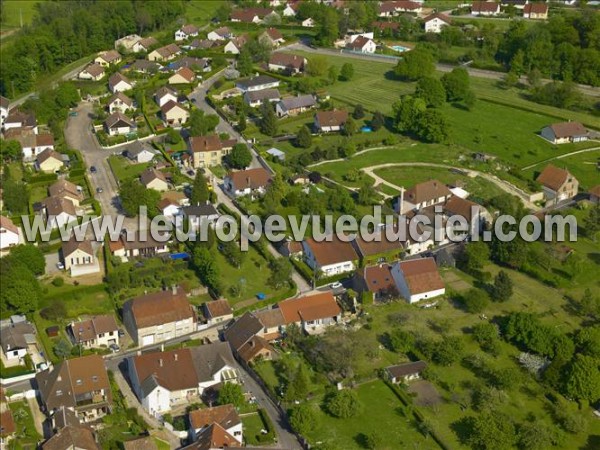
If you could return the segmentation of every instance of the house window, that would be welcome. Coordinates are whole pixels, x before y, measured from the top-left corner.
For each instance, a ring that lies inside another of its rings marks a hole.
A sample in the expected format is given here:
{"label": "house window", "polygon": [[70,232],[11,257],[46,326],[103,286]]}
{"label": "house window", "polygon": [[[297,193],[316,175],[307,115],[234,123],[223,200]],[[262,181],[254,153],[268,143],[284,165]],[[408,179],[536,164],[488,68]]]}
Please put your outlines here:
{"label": "house window", "polygon": [[104,337],[104,333],[101,333],[97,336],[100,338]]}
{"label": "house window", "polygon": [[62,390],[57,390],[56,392],[56,396],[61,396],[63,394]]}
{"label": "house window", "polygon": [[92,377],[93,382],[97,382],[98,380],[98,376],[95,375],[93,376]]}
{"label": "house window", "polygon": [[82,385],[82,381],[81,379],[77,379],[76,382],[77,385]]}

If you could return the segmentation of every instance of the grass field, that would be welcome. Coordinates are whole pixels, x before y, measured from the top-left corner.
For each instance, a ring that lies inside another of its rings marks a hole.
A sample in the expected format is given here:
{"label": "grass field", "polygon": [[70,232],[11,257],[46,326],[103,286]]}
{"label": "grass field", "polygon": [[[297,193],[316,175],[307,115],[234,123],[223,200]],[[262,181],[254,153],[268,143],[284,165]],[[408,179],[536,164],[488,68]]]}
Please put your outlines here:
{"label": "grass field", "polygon": [[111,168],[115,176],[120,183],[128,179],[135,178],[139,176],[143,171],[151,165],[151,163],[132,164],[129,160],[122,156],[111,155],[108,160]]}
{"label": "grass field", "polygon": [[196,0],[186,2],[185,18],[190,22],[196,23],[198,25],[205,24],[213,18],[216,11],[223,2],[219,0],[204,0],[200,1]]}
{"label": "grass field", "polygon": [[17,28],[21,26],[21,18],[23,26],[30,24],[32,21],[36,11],[35,6],[39,2],[45,0],[5,0],[2,4],[3,21],[1,24],[2,30],[13,28]]}
{"label": "grass field", "polygon": [[33,415],[26,401],[20,401],[18,402],[10,403],[9,407],[12,413],[16,428],[16,438],[11,440],[9,445],[5,448],[17,450],[35,450],[39,441],[43,439],[35,429]]}
{"label": "grass field", "polygon": [[313,444],[320,442],[333,445],[337,448],[350,449],[356,449],[365,448],[362,435],[374,433],[379,436],[381,443],[376,449],[388,450],[404,448],[439,449],[438,445],[430,438],[426,438],[416,430],[414,423],[399,412],[402,403],[380,379],[360,385],[356,390],[363,409],[363,413],[348,419],[341,419],[335,418],[323,412],[319,405],[321,398],[311,402],[317,415],[317,428],[308,434],[309,441]]}

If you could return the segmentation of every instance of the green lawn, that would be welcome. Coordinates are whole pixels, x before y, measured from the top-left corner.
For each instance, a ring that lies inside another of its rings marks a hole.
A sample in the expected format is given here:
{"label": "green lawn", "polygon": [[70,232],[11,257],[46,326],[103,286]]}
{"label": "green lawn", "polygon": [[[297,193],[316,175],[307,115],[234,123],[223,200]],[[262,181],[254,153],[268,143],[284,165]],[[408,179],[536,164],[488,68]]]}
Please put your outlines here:
{"label": "green lawn", "polygon": [[[221,281],[223,285],[223,295],[227,298],[234,308],[237,303],[254,300],[258,293],[265,293],[268,299],[285,291],[287,288],[275,290],[267,283],[272,271],[268,268],[268,263],[251,245],[243,258],[244,258],[240,268],[232,266],[219,251],[214,258],[218,266]],[[239,290],[239,295],[235,296],[232,289]]]}
{"label": "green lawn", "polygon": [[251,446],[256,446],[268,444],[268,442],[261,442],[257,439],[262,435],[261,430],[268,428],[262,419],[262,418],[258,412],[242,416],[241,418],[244,429],[243,434],[246,445]]}
{"label": "green lawn", "polygon": [[185,18],[190,21],[199,26],[205,25],[207,23],[213,18],[216,11],[223,2],[219,0],[205,0],[199,1],[190,1],[186,2]]}
{"label": "green lawn", "polygon": [[[595,167],[600,160],[600,148],[598,150],[587,152],[558,159],[547,162],[557,166],[567,168],[578,180],[580,184],[580,190],[588,190],[596,185],[600,184],[600,171]],[[523,172],[532,178],[545,167],[546,163],[543,163]],[[600,147],[600,143],[596,143],[596,146]]]}
{"label": "green lawn", "polygon": [[139,176],[144,170],[152,165],[152,163],[147,163],[133,164],[126,158],[122,156],[110,155],[108,161],[109,159],[109,164],[115,176],[120,183],[128,179],[135,178]]}
{"label": "green lawn", "polygon": [[21,18],[23,26],[28,25],[33,21],[34,14],[36,13],[35,5],[44,0],[5,0],[2,4],[2,15],[3,19],[2,24],[2,30],[13,28],[19,28],[21,25]]}
{"label": "green lawn", "polygon": [[9,446],[6,448],[13,450],[33,450],[37,448],[37,443],[43,439],[36,430],[32,413],[26,401],[21,401],[17,402],[11,403],[9,405],[16,427],[16,438],[11,440]]}
{"label": "green lawn", "polygon": [[317,416],[317,428],[308,434],[308,439],[311,444],[321,443],[335,445],[336,448],[351,449],[357,449],[364,448],[361,439],[362,434],[376,433],[380,439],[381,444],[377,449],[398,449],[402,448],[439,449],[438,445],[430,438],[426,438],[416,430],[415,425],[412,419],[407,419],[399,410],[402,405],[400,401],[383,381],[378,380],[360,385],[356,390],[363,409],[363,413],[348,419],[341,419],[335,418],[323,412],[320,406],[321,398],[311,402]]}

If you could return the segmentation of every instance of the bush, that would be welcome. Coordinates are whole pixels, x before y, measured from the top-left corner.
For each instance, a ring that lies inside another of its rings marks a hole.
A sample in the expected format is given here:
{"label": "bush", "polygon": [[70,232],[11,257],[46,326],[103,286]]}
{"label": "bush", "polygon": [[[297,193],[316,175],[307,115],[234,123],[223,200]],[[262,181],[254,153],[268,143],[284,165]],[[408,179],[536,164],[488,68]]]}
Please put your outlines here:
{"label": "bush", "polygon": [[326,400],[326,409],[328,413],[337,418],[348,418],[356,416],[362,410],[362,406],[355,391],[345,389],[347,390],[338,391],[331,395]]}
{"label": "bush", "polygon": [[56,287],[60,287],[64,285],[64,280],[62,277],[58,276],[52,280],[52,285]]}

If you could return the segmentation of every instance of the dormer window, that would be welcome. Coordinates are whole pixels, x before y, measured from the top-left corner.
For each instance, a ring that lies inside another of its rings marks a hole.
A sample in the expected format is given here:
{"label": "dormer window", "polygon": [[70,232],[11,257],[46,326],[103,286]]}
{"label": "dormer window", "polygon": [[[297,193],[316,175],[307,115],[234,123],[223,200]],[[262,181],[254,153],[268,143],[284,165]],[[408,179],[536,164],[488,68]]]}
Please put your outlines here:
{"label": "dormer window", "polygon": [[63,394],[62,390],[57,390],[56,392],[56,396],[61,396]]}
{"label": "dormer window", "polygon": [[98,376],[94,376],[96,375],[92,376],[92,380],[93,382],[97,382],[98,380]]}
{"label": "dormer window", "polygon": [[82,381],[81,379],[77,379],[76,382],[77,385],[82,385]]}

